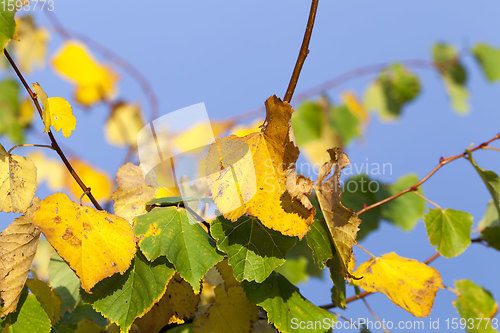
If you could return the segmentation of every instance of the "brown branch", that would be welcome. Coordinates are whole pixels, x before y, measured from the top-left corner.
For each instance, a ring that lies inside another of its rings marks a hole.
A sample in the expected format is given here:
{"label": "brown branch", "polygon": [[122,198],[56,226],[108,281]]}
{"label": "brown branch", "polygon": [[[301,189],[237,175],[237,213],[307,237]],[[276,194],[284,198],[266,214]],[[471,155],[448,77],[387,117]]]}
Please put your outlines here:
{"label": "brown branch", "polygon": [[319,0],[312,0],[310,12],[308,21],[306,29],[301,47],[294,70],[287,89],[284,99],[284,101],[290,103],[295,89],[304,63],[306,59],[309,52],[309,49],[308,49],[313,29],[317,11]]}
{"label": "brown branch", "polygon": [[136,67],[109,48],[85,35],[75,31],[70,31],[61,25],[60,21],[54,13],[49,11],[43,11],[45,12],[55,32],[59,34],[64,39],[76,38],[80,40],[96,51],[100,53],[106,58],[113,62],[116,66],[120,67],[126,72],[138,83],[147,99],[151,109],[150,116],[150,121],[152,121],[158,117],[159,113],[158,99],[149,81]]}
{"label": "brown branch", "polygon": [[[58,154],[68,170],[83,191],[88,193],[89,198],[98,211],[103,209],[92,194],[89,187],[87,187],[78,175],[66,157],[64,153],[61,149],[51,131],[49,129],[48,133],[47,133],[51,142],[51,146]],[[38,101],[36,94],[32,90],[28,84],[12,58],[6,49],[4,49],[4,53],[8,61],[16,73],[32,100],[41,118],[43,119],[43,114],[42,109]]]}
{"label": "brown branch", "polygon": [[[409,192],[416,191],[418,188],[420,186],[436,173],[440,168],[449,163],[453,161],[466,156],[468,152],[463,152],[463,153],[445,158],[441,158],[439,164],[424,177],[414,185],[409,187],[405,189],[400,192],[393,195],[380,201],[365,207],[358,212],[357,213],[358,216],[372,209],[382,205],[399,197]],[[473,152],[488,146],[492,142],[496,140],[500,139],[500,133],[493,138],[467,151],[469,152]]]}

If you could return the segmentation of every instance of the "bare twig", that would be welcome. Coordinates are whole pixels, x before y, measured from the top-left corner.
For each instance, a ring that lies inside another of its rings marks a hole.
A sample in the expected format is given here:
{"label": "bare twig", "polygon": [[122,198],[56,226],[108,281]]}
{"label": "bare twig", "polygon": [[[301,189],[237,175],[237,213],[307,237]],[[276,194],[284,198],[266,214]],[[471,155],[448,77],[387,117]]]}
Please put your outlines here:
{"label": "bare twig", "polygon": [[[78,184],[84,192],[88,192],[88,196],[93,204],[98,210],[102,210],[102,208],[90,191],[90,188],[86,186],[74,169],[66,157],[64,153],[61,149],[51,131],[49,129],[48,133],[47,133],[51,142],[51,146],[58,154],[68,170]],[[4,49],[4,53],[8,61],[16,73],[32,100],[41,118],[43,119],[42,113],[43,115],[42,109],[37,99],[37,97],[28,84],[12,58],[11,57],[7,50]]]}
{"label": "bare twig", "polygon": [[35,147],[46,148],[53,149],[53,147],[49,145],[37,144],[19,144],[9,149],[7,153],[10,155],[12,151],[18,148],[23,147]]}
{"label": "bare twig", "polygon": [[385,327],[380,319],[369,304],[368,303],[365,298],[362,298],[362,300],[365,306],[377,322],[380,324],[382,328],[385,333],[389,333],[389,332]]}
{"label": "bare twig", "polygon": [[319,0],[312,0],[310,12],[308,21],[306,29],[301,47],[294,70],[287,89],[284,99],[284,101],[290,103],[298,81],[300,74],[301,70],[309,52],[309,45],[312,34],[313,29]]}
{"label": "bare twig", "polygon": [[[363,208],[356,214],[360,215],[376,207],[380,206],[401,196],[409,192],[414,191],[436,173],[440,168],[449,163],[460,158],[466,157],[467,152],[445,158],[441,158],[439,164],[424,177],[414,185],[403,190],[387,198]],[[496,140],[500,139],[500,133],[493,138],[467,151],[469,152],[473,152],[486,147],[492,142]]]}

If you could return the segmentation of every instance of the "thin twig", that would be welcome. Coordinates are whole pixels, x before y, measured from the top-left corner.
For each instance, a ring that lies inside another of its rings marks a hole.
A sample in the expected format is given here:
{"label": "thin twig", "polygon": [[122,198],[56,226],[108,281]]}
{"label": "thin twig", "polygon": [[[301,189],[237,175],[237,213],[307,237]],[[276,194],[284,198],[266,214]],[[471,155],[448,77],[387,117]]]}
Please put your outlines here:
{"label": "thin twig", "polygon": [[366,253],[371,257],[374,259],[377,257],[371,253],[363,247],[360,245],[359,244],[356,240],[355,243],[360,249]]}
{"label": "thin twig", "polygon": [[309,52],[309,45],[312,34],[313,29],[317,11],[319,0],[312,0],[310,12],[308,21],[302,44],[299,53],[296,64],[285,95],[284,101],[290,103],[294,92],[304,63],[306,59]]}
{"label": "thin twig", "polygon": [[487,146],[482,148],[484,149],[488,149],[500,152],[500,148],[493,147]]}
{"label": "thin twig", "polygon": [[136,67],[109,48],[102,44],[81,33],[74,31],[70,31],[61,25],[60,21],[54,13],[49,11],[44,11],[46,14],[55,32],[59,34],[64,39],[75,38],[83,42],[93,49],[102,54],[104,57],[108,59],[117,66],[122,68],[126,72],[138,83],[147,99],[150,106],[150,122],[159,117],[159,112],[158,99],[148,79]]}
{"label": "thin twig", "polygon": [[417,195],[427,202],[439,209],[442,209],[438,204],[434,202],[427,198],[419,192],[417,191],[412,191],[412,193]]}
{"label": "thin twig", "polygon": [[37,144],[19,144],[9,149],[7,153],[10,155],[12,151],[18,148],[23,147],[37,147],[53,149],[53,147],[49,145]]}
{"label": "thin twig", "polygon": [[[466,157],[467,152],[445,158],[441,158],[439,164],[430,172],[423,178],[415,184],[387,198],[375,203],[365,207],[358,212],[357,215],[360,215],[372,209],[382,205],[399,197],[409,192],[414,191],[436,173],[440,168],[449,163],[460,158]],[[493,138],[467,151],[469,152],[473,152],[486,147],[492,142],[496,140],[500,139],[500,133]]]}
{"label": "thin twig", "polygon": [[368,303],[365,298],[362,298],[362,300],[365,306],[374,318],[381,326],[384,332],[389,333],[389,332],[385,327],[380,319],[376,314],[369,304]]}
{"label": "thin twig", "polygon": [[[51,131],[49,130],[47,133],[51,142],[51,146],[58,154],[68,170],[78,184],[84,192],[88,192],[88,196],[93,204],[98,210],[102,210],[102,208],[90,191],[90,188],[86,186],[74,169],[66,157],[64,153],[61,149]],[[22,74],[6,49],[4,49],[4,53],[7,59],[30,96],[41,118],[43,119],[43,115],[42,109],[39,103],[36,95],[29,86],[26,81]]]}

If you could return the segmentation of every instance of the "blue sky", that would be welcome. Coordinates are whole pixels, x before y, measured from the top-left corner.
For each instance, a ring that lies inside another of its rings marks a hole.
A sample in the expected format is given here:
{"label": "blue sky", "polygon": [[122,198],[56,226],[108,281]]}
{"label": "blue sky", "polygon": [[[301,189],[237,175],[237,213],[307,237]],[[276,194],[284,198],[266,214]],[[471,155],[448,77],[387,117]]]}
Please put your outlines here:
{"label": "blue sky", "polygon": [[[87,34],[130,61],[149,79],[158,95],[162,114],[204,101],[211,119],[224,118],[259,107],[271,95],[283,96],[297,56],[311,1],[284,0],[264,1],[116,1],[89,1],[56,2],[55,13],[66,27]],[[492,1],[364,1],[359,0],[343,1],[321,0],[308,58],[297,87],[297,92],[314,86],[349,70],[366,65],[408,59],[430,59],[431,45],[440,41],[451,43],[464,53],[462,59],[468,69],[471,112],[464,116],[457,115],[451,109],[441,81],[436,72],[425,70],[414,71],[421,77],[423,89],[419,97],[404,109],[404,115],[398,122],[387,124],[373,116],[363,140],[349,147],[348,153],[352,162],[387,162],[393,165],[393,174],[383,176],[380,180],[390,182],[411,171],[422,177],[436,165],[440,157],[458,154],[472,143],[482,143],[500,131],[500,113],[499,108],[500,84],[487,84],[474,59],[466,52],[479,41],[500,47],[498,19],[500,3]],[[476,224],[481,218],[490,196],[467,161],[459,160],[441,169],[423,188],[426,196],[445,208],[452,208],[472,213]],[[114,175],[124,157],[126,150],[102,145],[104,138],[101,126],[107,115],[105,107],[95,107],[89,113],[75,106],[78,123],[73,136],[67,140],[57,134],[59,140],[90,162]],[[451,287],[456,279],[469,278],[490,290],[496,296],[500,296],[498,252],[473,243],[465,254],[453,259],[438,259],[433,266],[441,272],[445,285]],[[420,222],[412,232],[406,233],[385,223],[363,242],[363,246],[378,255],[394,251],[405,257],[424,259],[434,253],[428,241],[424,225]],[[46,68],[28,77],[30,81],[39,81],[50,95],[70,97],[72,88]],[[393,305],[384,295],[373,295],[367,299],[379,317],[389,320],[412,320],[412,316]],[[326,277],[322,280],[311,280],[300,288],[303,294],[316,304],[329,304],[330,280]],[[431,317],[444,319],[458,316],[450,302],[456,297],[449,291],[443,290],[438,293]],[[146,100],[135,82],[123,74],[120,86],[120,97],[146,105]],[[354,80],[329,92],[332,100],[338,100],[340,92],[346,89],[362,93],[372,78],[368,76]],[[479,165],[500,173],[498,152],[482,151],[475,155]],[[371,317],[361,301],[352,303],[343,315],[352,319]],[[1,228],[11,221],[14,215],[5,214],[0,217]],[[61,40],[53,33],[51,51],[57,50]],[[359,262],[369,258],[363,253],[356,250]],[[42,13],[36,13],[41,24],[48,22]],[[41,196],[49,193],[42,189]]]}

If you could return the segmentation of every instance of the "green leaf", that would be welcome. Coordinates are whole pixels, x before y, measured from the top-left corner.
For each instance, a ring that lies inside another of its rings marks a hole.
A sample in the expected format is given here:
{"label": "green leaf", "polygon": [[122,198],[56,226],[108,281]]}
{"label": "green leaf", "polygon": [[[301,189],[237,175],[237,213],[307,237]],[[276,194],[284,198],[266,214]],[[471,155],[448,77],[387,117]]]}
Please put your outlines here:
{"label": "green leaf", "polygon": [[359,123],[359,119],[353,114],[347,106],[343,105],[342,106],[334,107],[332,109],[331,121],[331,125],[334,131],[338,132],[341,138],[344,145],[346,145],[353,139],[360,135]]}
{"label": "green leaf", "polygon": [[480,234],[481,232],[481,238],[486,241],[488,245],[500,251],[500,221],[498,211],[492,199],[488,204],[487,208],[483,217],[479,224]]}
{"label": "green leaf", "polygon": [[466,88],[467,74],[464,66],[460,62],[457,52],[453,46],[447,44],[439,43],[433,46],[432,52],[434,61],[437,66],[451,100],[453,109],[460,113],[465,113],[469,111],[468,100],[468,92]]}
{"label": "green leaf", "polygon": [[279,232],[266,228],[257,218],[248,216],[243,216],[234,223],[220,216],[211,225],[211,234],[217,241],[217,248],[222,251],[228,254],[229,263],[233,269],[235,278],[239,281],[246,280],[251,281],[262,282],[279,266],[285,262],[285,255],[295,244],[296,238],[283,235]]}
{"label": "green leaf", "polygon": [[292,125],[297,145],[302,145],[316,140],[321,138],[322,126],[323,119],[324,117],[322,108],[317,102],[306,102],[299,105],[299,106],[292,115]]}
{"label": "green leaf", "polygon": [[[365,204],[368,205],[375,203],[381,195],[377,193],[382,190],[382,184],[375,180],[374,180],[363,174],[349,178],[345,183],[342,190],[341,199],[342,203],[347,207],[356,211],[361,210]],[[381,217],[381,208],[380,206],[363,213],[361,217],[362,221],[359,227],[360,229],[357,235],[357,240],[358,242],[365,238],[370,232],[378,228]]]}
{"label": "green leaf", "polygon": [[332,281],[334,285],[331,289],[331,298],[333,303],[339,308],[346,309],[346,284],[342,270],[343,270],[342,265],[340,259],[336,253],[335,253],[332,259],[331,259],[326,263],[329,268],[331,281]]}
{"label": "green leaf", "polygon": [[7,45],[10,39],[14,38],[16,27],[16,23],[14,18],[15,14],[19,9],[20,1],[12,0],[2,0],[0,7],[0,50],[3,50]]}
{"label": "green leaf", "polygon": [[[322,214],[320,208],[316,208],[317,215],[317,216],[310,226],[310,231],[306,235],[306,241],[312,252],[313,257],[316,264],[320,269],[324,269],[327,261],[332,258],[335,251],[330,239],[329,232],[326,222],[322,217],[317,217]],[[315,198],[311,198],[311,202],[312,202],[314,206],[317,207],[317,201]]]}
{"label": "green leaf", "polygon": [[[387,203],[382,206],[382,217],[387,220],[407,231],[412,229],[418,220],[423,216],[425,208],[425,203],[424,199],[413,193],[408,193]],[[379,197],[377,201],[393,195],[413,185],[418,182],[418,177],[413,174],[409,174],[398,179],[398,181],[391,185],[385,185],[383,190],[378,193]],[[417,192],[422,193],[421,188]]]}
{"label": "green leaf", "polygon": [[123,275],[116,274],[98,283],[92,290],[93,294],[88,294],[82,290],[82,297],[86,302],[91,303],[93,308],[111,321],[117,324],[120,328],[122,332],[127,332],[135,318],[143,315],[153,304],[159,300],[165,291],[168,282],[175,272],[169,265],[164,257],[158,259],[153,262],[148,262],[144,256],[139,252],[134,259],[132,264],[128,271]]}
{"label": "green leaf", "polygon": [[49,284],[60,297],[62,302],[61,311],[63,313],[69,309],[73,309],[75,305],[80,299],[80,281],[76,275],[66,263],[63,259],[62,259],[54,252],[50,258],[49,267]]}
{"label": "green leaf", "polygon": [[184,202],[194,202],[198,201],[207,204],[214,204],[214,202],[211,198],[197,197],[163,197],[161,198],[156,198],[146,203],[146,207],[148,211],[156,207],[162,207],[177,206],[184,207]]}
{"label": "green leaf", "polygon": [[365,93],[364,99],[366,108],[370,110],[374,110],[378,112],[383,119],[393,119],[397,118],[401,115],[402,109],[405,105],[416,98],[420,92],[421,87],[418,77],[408,71],[403,66],[395,64],[380,74],[376,81],[369,86]]}
{"label": "green leaf", "polygon": [[477,44],[472,51],[475,57],[482,69],[487,78],[491,82],[498,81],[500,78],[500,49],[494,48],[488,45],[484,44]]}
{"label": "green leaf", "polygon": [[[249,282],[245,281],[242,284],[249,300],[255,304],[263,308],[267,313],[269,321],[281,332],[325,332],[329,330],[329,327],[314,328],[314,321],[327,322],[331,324],[336,322],[336,317],[325,310],[314,305],[306,299],[299,293],[298,289],[285,278],[279,274],[274,273],[262,283]],[[300,322],[304,322],[305,329],[300,327]]]}
{"label": "green leaf", "polygon": [[423,219],[425,223],[429,239],[432,246],[437,246],[437,251],[445,257],[449,258],[454,257],[464,252],[471,242],[471,229],[473,222],[473,218],[471,214],[457,210],[449,209],[443,210],[438,208],[436,209],[431,209],[428,213],[424,215]]}
{"label": "green leaf", "polygon": [[52,288],[43,281],[34,279],[28,279],[26,283],[27,286],[30,290],[36,297],[39,302],[42,306],[44,310],[50,318],[52,325],[54,325],[58,322],[61,317],[61,299],[55,292]]}
{"label": "green leaf", "polygon": [[[486,320],[486,318],[492,319],[496,314],[498,310],[498,306],[489,291],[467,279],[455,281],[455,287],[458,294],[457,299],[453,303],[460,316],[469,322],[470,318],[474,324],[472,329],[467,326],[467,332],[498,332],[491,327],[491,321]],[[484,318],[480,323],[478,318]]]}
{"label": "green leaf", "polygon": [[71,311],[66,312],[61,320],[57,326],[58,329],[63,327],[69,329],[71,333],[76,329],[79,323],[84,320],[89,320],[93,322],[102,327],[108,326],[108,320],[106,319],[100,314],[94,310],[90,304],[86,303],[80,303]]}
{"label": "green leaf", "polygon": [[51,332],[51,323],[50,319],[40,303],[34,295],[28,295],[27,288],[25,288],[22,293],[19,301],[16,312],[8,315],[3,323],[4,327],[8,327],[8,333],[20,333],[33,332],[40,333]]}
{"label": "green leaf", "polygon": [[295,284],[306,282],[309,277],[313,277],[322,278],[322,271],[315,264],[312,254],[312,252],[305,239],[297,242],[295,246],[286,253],[286,260],[283,265],[279,266],[275,271],[282,275],[292,283]]}
{"label": "green leaf", "polygon": [[476,170],[481,178],[485,184],[493,199],[493,202],[500,215],[500,177],[494,172],[489,170],[485,170],[478,166],[473,157],[469,153],[468,159]]}
{"label": "green leaf", "polygon": [[[8,79],[0,82],[0,135],[7,135],[10,139],[12,141],[16,143],[20,143],[24,142],[24,136],[22,127],[19,121],[20,110],[19,97],[19,85],[14,80]],[[3,6],[0,3],[0,8]]]}
{"label": "green leaf", "polygon": [[223,259],[223,256],[216,251],[214,243],[206,231],[198,223],[194,224],[190,223],[189,213],[184,208],[170,207],[159,207],[146,214],[136,218],[135,232],[138,237],[142,237],[139,243],[140,248],[149,260],[155,259],[164,254],[184,279],[189,282],[197,293],[200,289],[200,280],[210,268]]}

